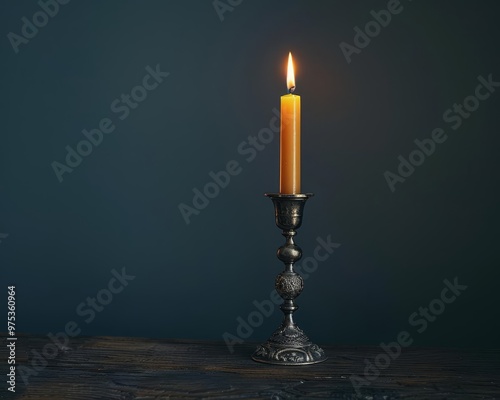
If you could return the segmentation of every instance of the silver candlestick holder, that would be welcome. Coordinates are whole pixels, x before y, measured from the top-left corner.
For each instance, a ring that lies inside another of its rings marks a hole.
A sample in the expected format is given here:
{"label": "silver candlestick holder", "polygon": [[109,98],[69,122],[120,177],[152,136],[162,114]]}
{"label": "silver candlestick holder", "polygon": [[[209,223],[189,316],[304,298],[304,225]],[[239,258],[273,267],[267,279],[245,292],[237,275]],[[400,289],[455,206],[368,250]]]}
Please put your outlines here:
{"label": "silver candlestick holder", "polygon": [[259,345],[252,356],[253,360],[265,363],[283,365],[307,365],[322,362],[327,359],[323,350],[311,341],[295,323],[293,319],[293,314],[298,308],[294,301],[303,289],[303,278],[294,271],[294,265],[302,256],[302,250],[295,244],[294,239],[297,229],[301,226],[304,207],[307,200],[312,197],[313,193],[299,194],[281,194],[267,193],[266,196],[272,198],[275,210],[275,220],[277,227],[281,229],[286,241],[277,251],[277,256],[285,265],[285,269],[276,277],[275,286],[278,293],[283,299],[281,307],[284,317],[281,325],[264,344]]}

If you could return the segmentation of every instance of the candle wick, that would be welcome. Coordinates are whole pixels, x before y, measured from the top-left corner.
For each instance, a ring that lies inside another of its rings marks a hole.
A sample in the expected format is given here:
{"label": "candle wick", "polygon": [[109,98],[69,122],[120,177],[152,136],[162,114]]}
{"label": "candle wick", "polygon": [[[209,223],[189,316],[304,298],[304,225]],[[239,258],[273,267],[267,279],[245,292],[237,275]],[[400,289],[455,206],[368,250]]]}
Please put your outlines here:
{"label": "candle wick", "polygon": [[289,88],[288,93],[290,94],[294,92],[296,87],[294,86],[293,86]]}

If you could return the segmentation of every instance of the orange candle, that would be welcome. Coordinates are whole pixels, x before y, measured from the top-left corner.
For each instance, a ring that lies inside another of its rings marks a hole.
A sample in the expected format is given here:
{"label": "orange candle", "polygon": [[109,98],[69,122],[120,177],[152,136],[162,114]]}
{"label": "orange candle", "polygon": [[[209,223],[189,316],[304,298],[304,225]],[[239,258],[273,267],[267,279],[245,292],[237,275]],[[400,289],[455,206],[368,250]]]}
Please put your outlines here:
{"label": "orange candle", "polygon": [[280,194],[296,194],[300,193],[301,187],[300,162],[300,106],[301,108],[300,96],[293,94],[295,87],[295,80],[292,56],[289,52],[287,78],[288,94],[281,96],[281,112],[280,135]]}

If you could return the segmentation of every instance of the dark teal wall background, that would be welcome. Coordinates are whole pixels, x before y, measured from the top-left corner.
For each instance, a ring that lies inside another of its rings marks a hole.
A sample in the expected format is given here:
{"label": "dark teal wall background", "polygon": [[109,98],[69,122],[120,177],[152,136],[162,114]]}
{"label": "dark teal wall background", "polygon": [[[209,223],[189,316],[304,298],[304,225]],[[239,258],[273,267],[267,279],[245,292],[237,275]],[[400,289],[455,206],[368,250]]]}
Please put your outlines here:
{"label": "dark teal wall background", "polygon": [[[14,283],[17,288],[17,331],[44,334],[62,331],[67,322],[76,321],[83,335],[107,335],[222,339],[224,332],[237,336],[238,316],[245,320],[256,309],[254,303],[269,299],[275,276],[282,268],[274,253],[283,239],[274,224],[272,204],[262,193],[278,191],[279,135],[252,158],[237,148],[270,124],[285,88],[285,62],[290,50],[296,59],[297,93],[302,96],[303,190],[317,194],[307,205],[304,223],[296,240],[307,256],[312,256],[319,237],[341,245],[307,278],[296,316],[302,328],[318,343],[380,343],[394,340],[401,330],[411,331],[416,345],[498,347],[499,222],[498,193],[500,87],[454,130],[442,117],[446,110],[475,92],[479,75],[500,82],[498,1],[400,1],[403,8],[348,64],[339,44],[353,42],[356,25],[362,29],[373,18],[369,12],[387,8],[387,1],[243,1],[219,17],[211,1],[72,1],[62,6],[54,17],[15,52],[8,38],[9,31],[20,35],[24,17],[31,21],[40,8],[36,1],[2,2],[0,9],[2,71],[0,105],[0,291]],[[448,138],[392,193],[383,172],[397,172],[399,155],[407,159],[418,140],[429,139],[436,127],[444,130]],[[241,172],[187,224],[178,209],[180,202],[192,206],[194,192],[212,180],[208,173],[223,170],[231,159],[238,161]],[[102,118],[109,118],[115,128],[59,183],[51,163],[65,163],[66,145],[75,149],[85,130],[97,129]],[[456,279],[468,288],[419,334],[407,319],[441,295],[444,279]],[[113,272],[124,268],[134,279],[87,324],[76,308],[107,287]],[[148,67],[157,68],[170,74],[121,120],[126,111],[114,112],[110,104],[142,83]],[[263,340],[278,325],[281,313],[277,311],[255,327],[247,340]]]}

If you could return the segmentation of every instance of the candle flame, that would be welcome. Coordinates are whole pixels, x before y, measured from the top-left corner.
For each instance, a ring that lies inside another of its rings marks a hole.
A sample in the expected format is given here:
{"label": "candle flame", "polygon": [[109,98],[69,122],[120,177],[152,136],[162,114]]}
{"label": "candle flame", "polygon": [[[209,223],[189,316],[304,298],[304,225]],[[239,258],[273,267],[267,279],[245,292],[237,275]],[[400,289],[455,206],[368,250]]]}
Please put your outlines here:
{"label": "candle flame", "polygon": [[287,75],[287,87],[289,92],[292,93],[295,89],[295,79],[293,63],[292,56],[291,52],[289,52],[288,64]]}

